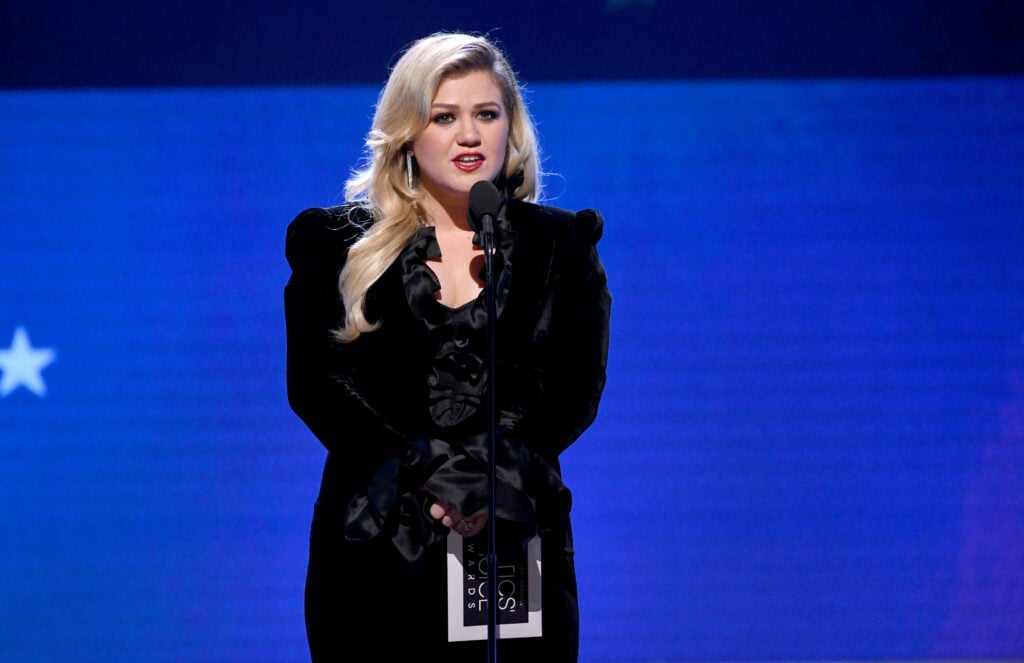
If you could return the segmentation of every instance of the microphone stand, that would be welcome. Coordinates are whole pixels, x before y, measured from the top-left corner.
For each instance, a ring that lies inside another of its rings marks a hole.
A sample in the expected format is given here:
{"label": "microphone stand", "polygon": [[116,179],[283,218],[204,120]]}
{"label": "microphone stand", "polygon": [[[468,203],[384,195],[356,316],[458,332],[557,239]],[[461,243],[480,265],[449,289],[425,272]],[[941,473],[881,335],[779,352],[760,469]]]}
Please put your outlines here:
{"label": "microphone stand", "polygon": [[470,224],[479,231],[484,251],[487,319],[486,386],[486,416],[488,423],[488,489],[487,526],[488,536],[486,562],[487,575],[486,598],[488,609],[487,647],[489,663],[497,663],[499,634],[498,583],[498,550],[496,532],[496,417],[495,379],[496,371],[496,289],[493,260],[495,251],[495,217],[500,215],[500,195],[494,183],[482,179],[474,184],[469,193],[469,210]]}
{"label": "microphone stand", "polygon": [[493,261],[494,245],[494,218],[489,214],[485,214],[482,219],[485,266],[485,296],[487,312],[487,369],[486,386],[487,400],[486,415],[488,422],[488,507],[487,511],[488,539],[486,563],[487,573],[488,637],[488,663],[497,663],[498,635],[498,572],[496,522],[496,448],[495,349],[496,311]]}

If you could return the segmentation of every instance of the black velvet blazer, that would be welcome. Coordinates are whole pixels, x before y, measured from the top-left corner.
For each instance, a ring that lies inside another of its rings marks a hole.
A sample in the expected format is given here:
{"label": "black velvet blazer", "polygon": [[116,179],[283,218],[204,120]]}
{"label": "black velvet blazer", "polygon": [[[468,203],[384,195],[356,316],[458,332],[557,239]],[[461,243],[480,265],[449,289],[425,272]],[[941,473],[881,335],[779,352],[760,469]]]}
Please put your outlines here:
{"label": "black velvet blazer", "polygon": [[[300,213],[287,228],[286,257],[293,271],[284,292],[287,333],[287,381],[290,406],[329,451],[318,503],[342,509],[371,482],[382,465],[407,453],[413,440],[430,430],[427,383],[432,357],[424,329],[406,299],[402,273],[397,260],[367,292],[366,316],[381,327],[345,345],[332,340],[330,333],[344,319],[337,281],[349,249],[370,219],[364,209],[347,205],[330,208],[313,208]],[[596,246],[602,232],[602,216],[590,209],[578,213],[512,200],[503,213],[515,236],[504,275],[507,289],[496,332],[496,396],[500,427],[546,461],[559,474],[558,456],[594,421],[605,382],[611,299]]]}

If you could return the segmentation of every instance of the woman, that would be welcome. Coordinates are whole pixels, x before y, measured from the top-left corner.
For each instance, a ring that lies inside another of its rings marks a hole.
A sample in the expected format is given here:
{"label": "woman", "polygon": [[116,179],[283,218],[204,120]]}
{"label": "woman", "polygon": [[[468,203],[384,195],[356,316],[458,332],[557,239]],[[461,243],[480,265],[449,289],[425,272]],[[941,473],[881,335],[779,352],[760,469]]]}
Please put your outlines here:
{"label": "woman", "polygon": [[[569,514],[571,495],[560,479],[559,455],[593,422],[605,381],[610,299],[596,247],[602,228],[601,215],[591,210],[574,213],[532,203],[539,193],[539,158],[533,126],[507,58],[485,38],[461,34],[438,34],[417,41],[399,58],[379,99],[367,142],[367,164],[346,183],[346,205],[305,210],[289,225],[285,251],[293,272],[285,289],[289,404],[328,450],[312,524],[306,591],[307,632],[313,661],[357,660],[357,653],[369,648],[372,660],[484,661],[485,641],[448,642],[445,551],[449,532],[486,542],[481,532],[494,525],[499,539],[519,545],[537,534],[541,539],[543,635],[500,640],[499,653],[510,660],[577,661],[578,611]],[[493,267],[496,278],[496,524],[487,523],[486,312],[480,242],[468,222],[469,190],[480,180],[494,181],[501,193]]]}

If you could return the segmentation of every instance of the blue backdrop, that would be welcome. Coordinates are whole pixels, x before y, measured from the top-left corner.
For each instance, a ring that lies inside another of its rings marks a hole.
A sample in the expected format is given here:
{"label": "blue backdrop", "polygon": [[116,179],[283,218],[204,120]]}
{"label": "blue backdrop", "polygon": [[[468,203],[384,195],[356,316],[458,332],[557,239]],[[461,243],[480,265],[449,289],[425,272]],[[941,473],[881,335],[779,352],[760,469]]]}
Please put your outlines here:
{"label": "blue backdrop", "polygon": [[[601,209],[608,225],[601,247],[614,299],[609,383],[597,422],[564,457],[566,480],[574,492],[584,662],[1004,658],[1024,656],[1024,77],[941,79],[535,84],[527,90],[545,148],[549,203]],[[285,402],[283,301],[285,226],[304,207],[340,202],[343,179],[359,157],[377,86],[0,92],[0,661],[297,661],[306,657],[301,602],[309,518],[324,453]]]}

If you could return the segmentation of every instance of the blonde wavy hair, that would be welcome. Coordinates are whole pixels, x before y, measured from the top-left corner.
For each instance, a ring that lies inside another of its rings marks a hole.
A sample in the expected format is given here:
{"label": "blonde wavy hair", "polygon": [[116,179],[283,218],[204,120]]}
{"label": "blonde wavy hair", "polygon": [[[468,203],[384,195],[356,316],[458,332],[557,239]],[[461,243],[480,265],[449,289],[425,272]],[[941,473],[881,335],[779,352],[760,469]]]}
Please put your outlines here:
{"label": "blonde wavy hair", "polygon": [[363,333],[375,330],[380,323],[367,320],[364,309],[367,292],[399,254],[420,224],[417,209],[422,193],[407,183],[404,153],[414,138],[429,123],[431,105],[441,82],[477,71],[490,71],[501,90],[509,124],[508,142],[502,176],[508,181],[522,181],[510,195],[516,199],[532,201],[540,196],[540,158],[534,125],[526,107],[515,74],[501,50],[485,37],[459,33],[437,33],[412,43],[396,62],[377,102],[371,128],[365,141],[366,155],[363,167],[355,171],[345,184],[345,197],[371,213],[373,220],[350,249],[339,279],[339,289],[345,310],[345,321],[333,334],[339,341],[350,342]]}

